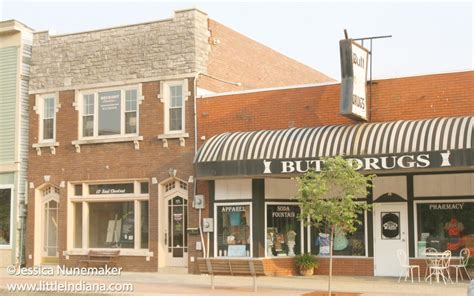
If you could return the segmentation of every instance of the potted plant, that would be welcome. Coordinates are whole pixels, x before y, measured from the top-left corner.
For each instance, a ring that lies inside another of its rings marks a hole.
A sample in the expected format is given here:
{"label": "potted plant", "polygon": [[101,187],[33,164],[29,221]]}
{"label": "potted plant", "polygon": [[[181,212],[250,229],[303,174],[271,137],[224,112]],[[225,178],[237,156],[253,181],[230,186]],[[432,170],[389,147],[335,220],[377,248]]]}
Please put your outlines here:
{"label": "potted plant", "polygon": [[316,257],[309,253],[303,253],[305,254],[295,256],[295,263],[299,271],[300,275],[307,276],[313,275],[314,271],[314,269],[318,267],[319,265],[318,259]]}
{"label": "potted plant", "polygon": [[467,266],[467,270],[470,275],[471,279],[474,279],[474,257],[472,256],[471,256],[468,261]]}

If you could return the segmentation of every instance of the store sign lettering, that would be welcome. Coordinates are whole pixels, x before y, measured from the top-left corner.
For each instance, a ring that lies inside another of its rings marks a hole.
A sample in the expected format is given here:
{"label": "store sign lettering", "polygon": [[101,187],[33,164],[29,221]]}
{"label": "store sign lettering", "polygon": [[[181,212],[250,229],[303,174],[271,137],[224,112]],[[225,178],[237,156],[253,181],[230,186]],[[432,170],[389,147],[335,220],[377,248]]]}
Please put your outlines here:
{"label": "store sign lettering", "polygon": [[[385,156],[379,157],[353,158],[346,159],[352,164],[355,164],[355,170],[389,170],[399,168],[405,169],[410,168],[424,168],[429,167],[431,163],[429,154],[420,154],[418,155]],[[283,161],[279,161],[281,165],[281,173],[304,173],[311,169],[316,171],[320,171],[325,160],[285,160]],[[264,174],[272,174],[271,165],[273,161],[264,160]]]}
{"label": "store sign lettering", "polygon": [[243,206],[226,206],[221,209],[221,212],[243,212],[245,211],[245,207]]}
{"label": "store sign lettering", "polygon": [[429,204],[429,210],[462,210],[464,206],[464,203],[441,203],[437,204]]}
{"label": "store sign lettering", "polygon": [[97,189],[95,193],[96,194],[121,194],[126,193],[126,190],[124,189]]}
{"label": "store sign lettering", "polygon": [[277,206],[276,211],[272,212],[272,217],[281,218],[293,218],[296,216],[295,212],[291,211],[290,207],[288,206]]}

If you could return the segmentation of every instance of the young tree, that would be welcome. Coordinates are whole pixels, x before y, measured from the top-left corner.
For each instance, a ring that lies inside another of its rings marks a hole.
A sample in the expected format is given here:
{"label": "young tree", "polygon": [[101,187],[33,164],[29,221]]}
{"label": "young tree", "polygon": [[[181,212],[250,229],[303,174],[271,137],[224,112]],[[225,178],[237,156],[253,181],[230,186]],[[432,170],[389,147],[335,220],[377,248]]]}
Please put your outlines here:
{"label": "young tree", "polygon": [[329,272],[328,291],[331,296],[332,265],[334,235],[337,228],[347,233],[353,233],[362,222],[357,219],[359,214],[371,207],[365,203],[356,201],[356,199],[367,195],[367,188],[371,186],[371,181],[375,175],[365,176],[354,169],[358,164],[354,161],[344,159],[340,156],[330,158],[324,158],[324,163],[320,173],[312,169],[302,176],[297,178],[298,188],[298,201],[301,208],[300,219],[304,224],[319,227],[323,225],[326,226],[330,233],[329,240]]}

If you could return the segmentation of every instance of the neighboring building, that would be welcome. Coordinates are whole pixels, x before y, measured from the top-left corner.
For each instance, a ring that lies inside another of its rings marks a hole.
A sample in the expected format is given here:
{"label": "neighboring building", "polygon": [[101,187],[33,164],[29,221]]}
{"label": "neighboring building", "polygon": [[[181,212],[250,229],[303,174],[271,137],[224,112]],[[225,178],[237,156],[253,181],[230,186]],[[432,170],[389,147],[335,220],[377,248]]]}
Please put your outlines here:
{"label": "neighboring building", "polygon": [[[467,247],[474,252],[474,71],[459,72],[377,80],[373,82],[371,100],[369,104],[371,123],[359,123],[339,115],[340,83],[333,83],[244,91],[204,96],[198,99],[198,139],[206,139],[195,157],[195,177],[199,194],[204,195],[205,211],[203,217],[213,217],[214,227],[210,234],[209,257],[227,257],[231,256],[264,258],[266,272],[270,274],[289,275],[297,272],[291,255],[307,252],[318,255],[321,263],[318,273],[328,274],[328,257],[327,232],[324,228],[304,227],[298,219],[297,190],[295,176],[300,176],[310,168],[319,169],[322,164],[320,157],[342,155],[357,160],[363,173],[376,173],[373,190],[360,201],[374,205],[374,210],[360,216],[362,223],[353,234],[335,232],[333,274],[351,275],[399,276],[401,268],[397,260],[396,249],[406,250],[411,262],[417,264],[424,270],[424,255],[427,247],[435,247],[438,251],[451,250],[455,256],[461,248]],[[190,256],[200,257],[203,253],[191,251]],[[190,272],[197,272],[196,265],[190,265]],[[198,227],[195,221],[187,227]]]}
{"label": "neighboring building", "polygon": [[0,267],[23,262],[22,251],[24,243],[23,238],[25,211],[27,167],[28,143],[28,84],[30,68],[32,36],[32,29],[14,20],[0,21]]}
{"label": "neighboring building", "polygon": [[296,84],[326,82],[332,79],[276,52],[209,19],[206,14],[196,9],[176,11],[172,19],[133,25],[69,34],[52,36],[45,32],[35,32],[34,37],[30,84],[30,125],[28,223],[26,256],[28,266],[51,262],[74,266],[91,249],[120,248],[118,264],[126,270],[154,271],[163,266],[187,266],[189,252],[196,252],[195,235],[188,235],[188,224],[196,224],[198,215],[190,206],[194,191],[192,162],[197,148],[195,99],[196,93],[209,93]]}

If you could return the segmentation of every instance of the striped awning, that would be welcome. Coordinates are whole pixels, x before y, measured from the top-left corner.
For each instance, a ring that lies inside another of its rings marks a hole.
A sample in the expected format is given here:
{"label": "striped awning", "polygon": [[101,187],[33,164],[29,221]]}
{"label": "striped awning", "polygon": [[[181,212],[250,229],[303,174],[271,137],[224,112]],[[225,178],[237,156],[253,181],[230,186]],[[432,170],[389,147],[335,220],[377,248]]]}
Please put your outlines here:
{"label": "striped awning", "polygon": [[[336,125],[307,128],[294,128],[275,130],[265,130],[246,132],[223,133],[215,136],[208,140],[199,150],[194,160],[197,166],[197,177],[200,177],[200,172],[206,175],[218,175],[217,171],[212,172],[212,164],[222,172],[224,164],[239,162],[241,166],[245,162],[261,160],[299,160],[318,159],[322,157],[341,155],[351,157],[414,154],[445,151],[468,150],[472,153],[474,145],[474,116],[466,116],[464,117],[438,118],[423,120],[406,120],[378,123],[365,123],[354,125]],[[238,168],[239,173],[247,170],[244,168]],[[205,172],[199,168],[206,164]],[[220,163],[220,167],[216,167]]]}

